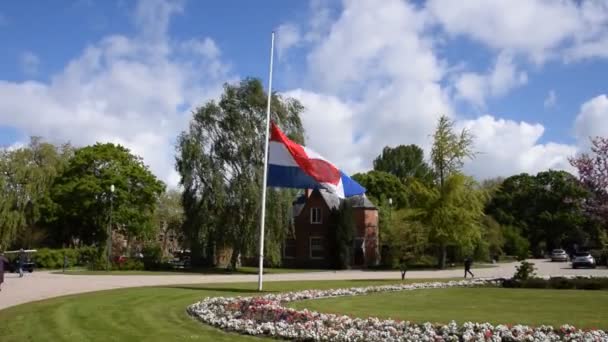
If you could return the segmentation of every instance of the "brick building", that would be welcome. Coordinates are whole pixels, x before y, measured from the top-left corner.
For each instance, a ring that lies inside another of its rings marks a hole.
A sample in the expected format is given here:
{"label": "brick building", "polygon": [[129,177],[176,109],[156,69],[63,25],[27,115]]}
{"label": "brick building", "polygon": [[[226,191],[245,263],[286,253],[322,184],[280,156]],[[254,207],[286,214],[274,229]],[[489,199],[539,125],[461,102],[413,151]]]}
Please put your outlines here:
{"label": "brick building", "polygon": [[[339,209],[341,202],[340,198],[322,189],[306,190],[304,194],[296,199],[293,204],[294,236],[284,242],[283,251],[283,263],[285,267],[320,268],[331,268],[335,266],[335,256],[336,244],[334,233],[337,223],[331,214],[332,210]],[[352,268],[362,268],[378,264],[380,258],[378,240],[378,210],[366,195],[347,198],[353,209],[355,228],[350,264]]]}

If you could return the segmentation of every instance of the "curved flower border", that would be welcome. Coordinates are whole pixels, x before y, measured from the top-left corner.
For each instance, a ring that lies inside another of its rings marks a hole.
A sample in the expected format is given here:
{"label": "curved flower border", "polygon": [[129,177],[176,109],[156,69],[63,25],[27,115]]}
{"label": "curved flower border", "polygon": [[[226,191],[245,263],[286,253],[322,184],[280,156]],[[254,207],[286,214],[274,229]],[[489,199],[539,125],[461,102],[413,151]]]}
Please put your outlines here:
{"label": "curved flower border", "polygon": [[317,341],[478,341],[608,341],[608,332],[601,330],[583,330],[567,325],[556,328],[549,326],[530,327],[523,325],[510,326],[468,322],[460,325],[453,321],[446,325],[428,323],[418,324],[407,321],[385,320],[373,317],[367,318],[353,318],[345,315],[325,314],[307,310],[298,310],[282,306],[287,302],[311,299],[368,294],[372,293],[456,287],[497,286],[501,285],[503,279],[476,279],[472,280],[391,285],[325,290],[309,290],[267,295],[260,297],[209,297],[188,307],[188,313],[205,323],[228,331],[257,336],[266,336],[294,340]]}

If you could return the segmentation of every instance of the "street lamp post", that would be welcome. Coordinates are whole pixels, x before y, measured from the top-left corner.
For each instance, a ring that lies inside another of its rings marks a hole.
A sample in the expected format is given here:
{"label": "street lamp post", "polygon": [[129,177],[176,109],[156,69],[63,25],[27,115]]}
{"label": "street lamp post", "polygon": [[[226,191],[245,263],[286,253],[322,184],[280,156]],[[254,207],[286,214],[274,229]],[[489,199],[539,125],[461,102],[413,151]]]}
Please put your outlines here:
{"label": "street lamp post", "polygon": [[113,194],[115,190],[115,187],[113,183],[110,187],[110,216],[108,229],[107,234],[107,269],[109,272],[111,264],[112,234],[112,228],[113,206]]}

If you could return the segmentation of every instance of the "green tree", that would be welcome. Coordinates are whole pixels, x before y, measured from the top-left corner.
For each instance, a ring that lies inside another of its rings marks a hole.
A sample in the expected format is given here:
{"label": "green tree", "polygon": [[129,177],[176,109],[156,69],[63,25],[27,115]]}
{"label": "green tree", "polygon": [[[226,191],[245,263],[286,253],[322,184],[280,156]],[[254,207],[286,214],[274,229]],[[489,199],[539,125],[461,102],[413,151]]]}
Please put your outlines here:
{"label": "green tree", "polygon": [[424,154],[422,149],[418,145],[400,145],[394,148],[386,146],[378,157],[373,161],[374,170],[386,172],[392,174],[404,182],[411,178],[415,178],[427,184],[433,181],[433,174],[431,169],[424,160]]}
{"label": "green tree", "polygon": [[334,258],[336,263],[335,267],[338,269],[345,269],[350,266],[352,255],[352,246],[355,228],[354,213],[351,204],[347,201],[342,201],[342,202],[339,208],[333,210],[331,214],[334,216],[333,222],[336,222],[336,226],[334,230],[336,246]]}
{"label": "green tree", "polygon": [[444,182],[452,173],[459,172],[462,168],[465,159],[474,157],[474,152],[472,151],[473,137],[469,130],[464,129],[458,134],[454,132],[454,122],[446,116],[441,116],[437,127],[433,137],[434,140],[431,155],[432,163],[440,188],[444,188]]}
{"label": "green tree", "polygon": [[181,228],[184,221],[184,213],[181,201],[181,192],[175,189],[169,189],[160,196],[158,200],[157,208],[154,215],[155,220],[155,224],[159,232],[162,233],[163,239],[161,242],[161,249],[165,250],[171,236],[181,242],[183,239],[181,235]]}
{"label": "green tree", "polygon": [[429,228],[429,242],[438,247],[439,251],[439,268],[445,268],[446,260],[446,247],[451,246],[458,247],[467,254],[473,252],[474,247],[481,237],[483,212],[487,199],[486,191],[479,190],[474,180],[459,173],[453,173],[445,180],[443,188],[427,187],[416,181],[413,188],[417,193],[418,203],[414,214],[410,220],[421,223]]}
{"label": "green tree", "polygon": [[43,141],[41,137],[32,137],[28,145],[17,149],[0,151],[0,187],[2,191],[0,198],[0,244],[7,246],[14,244],[24,247],[32,247],[42,242],[47,234],[45,230],[48,219],[52,218],[54,207],[50,199],[49,192],[54,181],[65,166],[73,151],[70,145],[57,146]]}
{"label": "green tree", "polygon": [[[52,192],[53,199],[60,209],[56,223],[58,232],[66,239],[78,238],[83,244],[105,244],[110,216],[110,207],[113,203],[112,221],[114,229],[118,230],[127,237],[128,241],[133,238],[148,237],[154,232],[153,220],[158,198],[164,190],[164,184],[151,173],[140,157],[132,154],[127,148],[109,143],[97,144],[78,149],[70,160],[65,170],[55,183]],[[111,185],[115,185],[115,193],[110,192]]]}
{"label": "green tree", "polygon": [[543,252],[555,248],[563,248],[577,244],[586,244],[597,236],[596,226],[585,217],[584,204],[590,194],[574,176],[564,171],[551,171],[539,172],[536,176],[525,174],[516,175],[505,179],[500,190],[495,193],[486,210],[490,214],[501,224],[520,228],[523,235],[529,242],[535,255],[540,257]]}
{"label": "green tree", "polygon": [[394,175],[386,172],[373,170],[366,173],[358,173],[352,176],[353,179],[366,188],[366,194],[374,203],[384,203],[391,199],[395,208],[401,208],[407,205],[408,201],[408,192],[405,185]]}
{"label": "green tree", "polygon": [[[260,81],[256,79],[246,79],[235,85],[226,84],[220,102],[211,101],[196,110],[187,132],[181,134],[178,141],[177,166],[184,192],[182,201],[185,211],[184,233],[191,241],[194,260],[205,256],[212,260],[211,252],[203,254],[203,246],[210,252],[214,247],[228,247],[232,249],[231,266],[236,267],[239,256],[253,253],[257,242],[264,150],[266,94]],[[299,116],[304,108],[298,101],[272,94],[271,117],[293,141],[303,143],[303,129]],[[280,196],[270,193],[267,204],[270,208],[266,223],[269,233],[266,237],[266,243],[273,251],[283,240],[289,228],[284,225],[287,196]],[[284,218],[277,220],[277,215]]]}
{"label": "green tree", "polygon": [[[434,174],[436,179],[438,199],[449,197],[449,191],[455,190],[446,186],[446,180],[461,171],[465,159],[474,157],[474,152],[472,151],[473,137],[469,130],[463,129],[459,134],[454,132],[454,122],[446,116],[441,116],[433,137],[434,140],[431,153],[431,158]],[[475,236],[479,233],[473,225],[468,233],[466,226],[451,229],[448,221],[444,221],[449,215],[445,213],[427,222],[431,224],[442,223],[440,227],[430,227],[431,231],[436,233],[431,234],[431,241],[435,242],[439,250],[439,268],[445,268],[448,244],[457,241],[455,235],[460,234],[464,240],[471,240],[466,237]],[[471,185],[469,181],[460,181],[461,176],[456,176],[451,186],[454,186],[458,184]],[[445,201],[439,200],[438,204]],[[472,211],[470,214],[476,215]],[[472,210],[474,206],[469,208]],[[460,193],[466,193],[466,191]]]}

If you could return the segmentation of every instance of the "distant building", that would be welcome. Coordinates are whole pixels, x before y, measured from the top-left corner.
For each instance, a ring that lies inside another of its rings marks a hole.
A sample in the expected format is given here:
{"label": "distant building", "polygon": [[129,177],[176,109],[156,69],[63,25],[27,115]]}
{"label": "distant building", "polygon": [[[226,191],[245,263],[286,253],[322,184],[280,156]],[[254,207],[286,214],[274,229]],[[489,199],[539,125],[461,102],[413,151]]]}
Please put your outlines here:
{"label": "distant building", "polygon": [[[282,258],[284,267],[319,268],[333,268],[336,263],[335,256],[336,244],[334,231],[337,225],[330,211],[339,209],[342,199],[323,189],[317,190],[306,190],[304,194],[296,199],[293,203],[294,236],[284,241]],[[362,268],[378,264],[380,259],[379,253],[378,228],[378,208],[364,195],[345,199],[352,205],[354,218],[354,230],[350,266],[354,268]]]}

